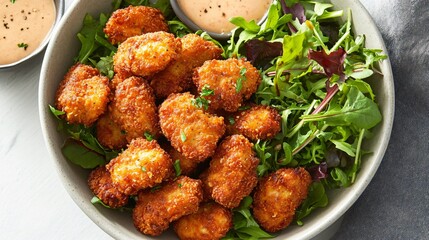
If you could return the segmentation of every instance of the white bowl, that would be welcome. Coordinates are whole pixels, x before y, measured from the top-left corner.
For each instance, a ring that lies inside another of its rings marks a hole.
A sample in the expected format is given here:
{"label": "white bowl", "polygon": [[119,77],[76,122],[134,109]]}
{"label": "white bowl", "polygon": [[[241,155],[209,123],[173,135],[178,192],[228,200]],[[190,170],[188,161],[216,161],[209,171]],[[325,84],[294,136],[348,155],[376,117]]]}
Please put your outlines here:
{"label": "white bowl", "polygon": [[[102,12],[107,12],[111,10],[110,1],[85,0],[87,1],[74,1],[64,16],[52,37],[47,49],[43,63],[41,72],[39,90],[39,103],[40,119],[43,133],[50,156],[68,193],[80,208],[103,230],[116,239],[152,239],[138,232],[134,227],[129,213],[116,211],[93,205],[90,201],[93,195],[86,184],[88,172],[68,162],[61,153],[61,147],[65,138],[56,130],[57,122],[49,111],[48,104],[53,105],[56,88],[66,72],[73,63],[73,59],[78,53],[80,44],[76,37],[76,33],[80,30],[85,13],[89,13],[95,16]],[[329,192],[330,203],[327,207],[316,211],[306,218],[303,227],[292,226],[278,235],[277,239],[310,239],[317,236],[317,239],[327,239],[335,232],[333,228],[320,234],[339,220],[358,198],[370,182],[377,170],[382,159],[388,144],[392,128],[394,112],[394,86],[391,68],[389,60],[385,60],[379,64],[383,77],[372,79],[371,83],[377,96],[377,101],[380,106],[383,117],[382,123],[375,128],[373,138],[365,144],[373,153],[362,159],[362,168],[358,175],[356,182],[350,187]],[[353,26],[355,33],[366,34],[366,47],[371,48],[380,48],[387,54],[383,40],[371,17],[358,0],[331,0],[338,9],[351,9],[354,23],[358,23]],[[172,232],[161,235],[166,239],[172,239]]]}

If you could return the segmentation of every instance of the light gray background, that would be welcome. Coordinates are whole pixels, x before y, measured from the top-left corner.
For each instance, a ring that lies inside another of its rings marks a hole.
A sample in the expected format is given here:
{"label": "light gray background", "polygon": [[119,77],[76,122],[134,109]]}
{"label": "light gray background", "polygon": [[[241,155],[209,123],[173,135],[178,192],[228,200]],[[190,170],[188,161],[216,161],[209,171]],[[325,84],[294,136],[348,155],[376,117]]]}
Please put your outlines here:
{"label": "light gray background", "polygon": [[[429,89],[429,1],[421,0],[402,1],[398,0],[361,0],[375,20],[386,42],[395,78],[396,104],[395,122],[391,139],[385,158],[373,180],[357,202],[346,214],[343,224],[334,240],[353,239],[408,239],[429,239],[429,160],[427,156],[429,152],[429,98],[427,93]],[[0,71],[0,239],[94,239],[112,239],[87,218],[74,203],[63,188],[49,158],[43,140],[38,117],[37,100],[38,80],[43,53],[30,61],[21,65],[17,68]],[[73,0],[66,0],[67,8]]]}

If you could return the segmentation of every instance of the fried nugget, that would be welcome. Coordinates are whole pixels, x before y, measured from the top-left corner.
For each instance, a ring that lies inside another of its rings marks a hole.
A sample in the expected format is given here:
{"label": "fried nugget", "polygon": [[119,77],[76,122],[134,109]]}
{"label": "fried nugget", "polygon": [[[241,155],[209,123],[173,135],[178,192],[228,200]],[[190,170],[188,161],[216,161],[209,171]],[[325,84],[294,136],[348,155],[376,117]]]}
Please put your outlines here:
{"label": "fried nugget", "polygon": [[259,106],[253,106],[249,109],[243,111],[239,111],[233,118],[233,124],[229,125],[227,129],[230,134],[241,134],[253,141],[261,140],[265,140],[274,137],[281,129],[281,117],[279,113],[273,108],[269,106],[257,105]]}
{"label": "fried nugget", "polygon": [[176,60],[171,63],[166,69],[154,75],[150,83],[153,88],[155,93],[158,98],[164,98],[173,93],[179,93],[189,89],[192,84],[192,70],[196,67],[200,67],[206,60],[217,59],[221,57],[222,49],[217,46],[212,42],[204,40],[203,38],[195,34],[189,34],[181,38],[182,45],[182,49]]}
{"label": "fried nugget", "polygon": [[130,195],[136,194],[139,190],[155,186],[172,175],[174,170],[171,158],[158,144],[156,140],[149,141],[143,138],[136,138],[129,144],[128,148],[117,157],[111,160],[106,166],[111,175],[112,180],[119,190],[125,194]]}
{"label": "fried nugget", "polygon": [[189,93],[180,93],[170,95],[161,105],[159,109],[160,124],[162,132],[171,143],[173,147],[187,158],[193,161],[200,162],[213,155],[218,141],[223,135],[225,131],[225,125],[222,117],[218,117],[210,114],[201,109],[196,107],[192,102],[196,100],[193,95]]}
{"label": "fried nugget", "polygon": [[292,222],[296,209],[307,196],[310,184],[312,180],[310,174],[303,168],[288,169],[283,168],[272,173],[260,180],[254,194],[253,201],[253,215],[256,221],[260,224],[262,228],[269,232],[275,232],[285,228]]}
{"label": "fried nugget", "polygon": [[65,112],[65,119],[72,124],[83,124],[90,127],[106,110],[109,99],[110,90],[109,85],[109,80],[107,77],[101,76],[98,70],[88,65],[78,63],[71,67],[60,84],[56,93],[56,100],[55,105],[58,110]]}
{"label": "fried nugget", "polygon": [[108,110],[107,112],[98,119],[96,123],[96,137],[101,145],[110,149],[118,149],[125,148],[128,142],[127,140],[125,131],[121,130],[121,129],[112,119]]}
{"label": "fried nugget", "polygon": [[103,203],[112,208],[118,208],[123,206],[128,203],[129,196],[119,191],[112,182],[109,171],[104,166],[100,166],[90,172],[88,179],[88,184],[90,189]]}
{"label": "fried nugget", "polygon": [[166,68],[171,62],[177,58],[178,54],[181,50],[181,41],[178,37],[177,40],[174,35],[166,32],[153,32],[129,38],[119,45],[117,52],[113,57],[114,71],[117,73],[124,72],[124,74],[146,77],[150,76]]}
{"label": "fried nugget", "polygon": [[249,195],[257,183],[257,173],[256,169],[259,163],[259,159],[256,157],[252,148],[252,144],[248,139],[241,135],[232,135],[223,140],[213,156],[208,169],[200,175],[200,178],[203,182],[205,193],[218,203],[228,208],[233,208],[238,206],[240,202],[245,196]]}
{"label": "fried nugget", "polygon": [[146,132],[155,137],[159,136],[160,132],[159,123],[155,101],[155,97],[151,88],[147,82],[142,78],[133,76],[119,83],[115,91],[113,99],[109,106],[109,112],[110,110],[112,120],[117,123],[120,128],[125,131],[128,142],[137,137],[143,137]]}
{"label": "fried nugget", "polygon": [[141,191],[138,196],[138,200],[134,209],[133,210],[133,221],[136,228],[142,233],[154,236],[159,235],[169,227],[170,222],[174,221],[183,216],[196,212],[200,203],[202,200],[202,184],[200,180],[196,180],[185,176],[180,176],[175,180],[162,185],[160,189],[156,190],[149,190]]}
{"label": "fried nugget", "polygon": [[177,160],[179,160],[180,170],[181,168],[181,174],[184,175],[189,176],[193,173],[194,173],[198,166],[199,162],[195,161],[192,160],[187,158],[182,154],[175,149],[169,144],[164,147],[164,148],[170,156],[174,163]]}
{"label": "fried nugget", "polygon": [[155,8],[144,6],[130,6],[123,9],[118,9],[112,13],[111,17],[108,20],[104,29],[104,32],[107,36],[109,41],[113,44],[115,44],[123,42],[130,37],[137,36],[146,33],[152,32],[163,31],[168,32],[169,30],[168,25],[161,11]]}
{"label": "fried nugget", "polygon": [[220,239],[225,236],[232,226],[232,211],[214,202],[205,203],[200,206],[197,212],[183,217],[174,223],[174,229],[176,233],[181,240],[215,240]]}
{"label": "fried nugget", "polygon": [[213,111],[221,108],[229,112],[233,112],[237,111],[244,101],[250,98],[253,93],[255,93],[261,81],[261,77],[258,70],[249,62],[242,59],[231,58],[224,60],[211,60],[207,61],[200,67],[195,69],[193,75],[193,81],[198,88],[199,93],[206,87],[214,91],[214,94],[206,97],[210,102],[210,107]]}

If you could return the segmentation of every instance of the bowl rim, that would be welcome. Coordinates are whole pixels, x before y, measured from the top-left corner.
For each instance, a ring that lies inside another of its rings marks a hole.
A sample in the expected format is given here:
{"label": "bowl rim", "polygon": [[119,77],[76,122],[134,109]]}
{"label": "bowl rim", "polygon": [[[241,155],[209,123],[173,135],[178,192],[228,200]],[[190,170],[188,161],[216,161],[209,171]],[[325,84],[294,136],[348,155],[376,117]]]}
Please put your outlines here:
{"label": "bowl rim", "polygon": [[0,70],[3,69],[10,68],[18,65],[32,58],[37,55],[45,49],[49,42],[52,36],[64,13],[65,5],[65,0],[53,0],[55,5],[56,12],[56,16],[53,24],[50,30],[46,35],[43,41],[42,42],[35,50],[25,57],[18,60],[14,62],[5,64],[0,64]]}
{"label": "bowl rim", "polygon": [[[388,96],[389,100],[384,107],[386,110],[383,116],[382,136],[381,141],[377,143],[378,147],[371,157],[374,161],[364,163],[370,167],[370,171],[360,172],[355,184],[346,189],[350,189],[348,193],[340,200],[333,211],[324,214],[323,221],[317,220],[317,225],[305,231],[301,231],[300,235],[292,239],[310,239],[315,237],[337,221],[350,208],[363,192],[374,176],[382,160],[388,145],[393,125],[395,106],[395,99],[393,75],[390,61],[388,57],[380,63],[384,77],[383,87],[387,88]],[[80,196],[76,189],[72,189],[69,178],[62,168],[63,167],[58,158],[58,153],[51,147],[55,145],[48,133],[52,126],[49,127],[47,119],[51,118],[50,113],[47,109],[48,104],[53,99],[47,99],[44,91],[47,85],[45,81],[46,76],[46,72],[49,68],[49,57],[52,53],[54,48],[53,40],[48,45],[46,53],[43,60],[39,84],[39,114],[44,140],[48,150],[51,159],[61,180],[63,186],[73,200],[86,215],[95,223],[108,234],[117,239],[127,238],[126,234],[114,228],[114,224],[110,222],[105,222],[103,217],[100,218],[101,213],[95,209],[89,209],[86,205],[85,201],[90,201]],[[351,0],[348,4],[354,5],[361,9],[361,14],[369,21],[371,30],[376,35],[372,36],[378,40],[379,47],[387,56],[388,54],[383,38],[370,14],[358,0]],[[68,18],[83,1],[75,0],[67,10],[62,20],[52,34],[53,39],[57,39],[61,27],[68,22]],[[333,2],[342,0],[331,0]]]}

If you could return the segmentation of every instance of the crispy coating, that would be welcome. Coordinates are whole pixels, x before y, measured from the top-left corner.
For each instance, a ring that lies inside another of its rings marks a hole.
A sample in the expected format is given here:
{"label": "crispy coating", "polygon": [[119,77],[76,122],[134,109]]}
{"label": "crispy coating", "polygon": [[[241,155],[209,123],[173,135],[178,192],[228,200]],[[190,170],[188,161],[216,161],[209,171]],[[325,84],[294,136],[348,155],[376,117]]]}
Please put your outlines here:
{"label": "crispy coating", "polygon": [[130,6],[123,9],[119,9],[113,12],[111,16],[105,26],[104,31],[107,36],[109,41],[113,44],[115,44],[123,42],[130,37],[137,36],[146,33],[152,32],[163,31],[168,32],[169,30],[168,25],[161,11],[155,8],[144,6]]}
{"label": "crispy coating", "polygon": [[222,137],[225,132],[225,126],[223,118],[212,115],[198,108],[192,104],[193,100],[195,99],[193,95],[189,93],[179,93],[170,95],[161,105],[159,109],[160,124],[162,132],[171,143],[172,146],[184,156],[190,160],[200,162],[213,155],[218,141]]}
{"label": "crispy coating", "polygon": [[106,147],[110,149],[118,149],[125,148],[128,142],[126,137],[126,133],[113,121],[110,115],[110,111],[108,111],[98,119],[96,123],[96,137],[102,146]]}
{"label": "crispy coating", "polygon": [[[206,61],[201,67],[194,69],[193,80],[200,93],[206,84],[210,89],[214,90],[214,95],[207,96],[207,99],[210,100],[210,108],[214,110],[222,108],[229,112],[235,112],[242,105],[244,101],[250,98],[252,94],[256,92],[257,88],[261,82],[261,78],[259,72],[250,62],[240,59],[231,58],[224,60],[212,60]],[[241,88],[236,86],[241,81]],[[245,68],[245,73],[241,74],[244,70]]]}
{"label": "crispy coating", "polygon": [[141,191],[138,196],[138,200],[133,211],[133,221],[136,228],[142,233],[154,236],[159,235],[168,228],[170,223],[178,219],[183,216],[196,212],[200,203],[202,200],[202,184],[200,180],[196,180],[185,176],[181,176],[174,180],[162,185],[160,189],[153,191],[149,190]]}
{"label": "crispy coating", "polygon": [[194,173],[198,166],[199,161],[190,160],[192,159],[187,158],[182,154],[175,149],[169,144],[163,148],[167,151],[171,158],[174,163],[177,160],[179,160],[179,164],[181,169],[181,173],[182,175],[189,176],[193,173]]}
{"label": "crispy coating", "polygon": [[111,179],[110,174],[104,166],[100,166],[90,172],[88,179],[88,184],[90,189],[101,201],[107,205],[112,208],[118,208],[123,206],[127,204],[129,197],[118,190],[113,183]]}
{"label": "crispy coating", "polygon": [[133,76],[131,74],[124,72],[119,72],[114,74],[112,80],[111,78],[110,83],[109,85],[112,92],[114,93],[114,92],[119,84],[120,83],[124,81],[126,79]]}
{"label": "crispy coating", "polygon": [[214,202],[206,203],[201,205],[196,213],[185,216],[181,218],[174,223],[174,229],[176,233],[181,240],[216,240],[220,239],[226,235],[226,234],[232,226],[232,211]]}
{"label": "crispy coating", "polygon": [[203,181],[204,187],[204,191],[214,200],[220,204],[228,208],[233,208],[238,206],[243,197],[249,195],[258,182],[256,169],[259,163],[259,159],[255,155],[252,146],[248,139],[241,135],[232,135],[223,140],[213,156],[208,169],[200,175],[200,179]]}
{"label": "crispy coating", "polygon": [[121,72],[138,76],[147,77],[152,75],[166,68],[171,62],[177,58],[178,54],[181,50],[181,41],[178,37],[177,40],[174,35],[166,32],[154,32],[152,33],[148,33],[138,36],[131,37],[120,44],[116,53],[113,58],[114,70],[116,73]]}
{"label": "crispy coating", "polygon": [[148,141],[143,138],[136,138],[129,144],[128,148],[117,157],[111,160],[106,166],[111,175],[112,180],[119,190],[125,194],[129,195],[133,195],[142,189],[152,187],[162,182],[173,174],[173,167],[171,158],[158,144],[156,140]]}
{"label": "crispy coating", "polygon": [[166,69],[154,75],[151,81],[151,85],[153,88],[155,93],[158,98],[165,98],[174,93],[179,93],[189,89],[192,84],[192,70],[196,67],[200,67],[206,60],[217,59],[221,57],[222,49],[217,46],[212,42],[204,40],[203,38],[195,34],[189,34],[181,38],[182,45],[182,49],[176,60],[171,63]]}
{"label": "crispy coating", "polygon": [[310,184],[312,180],[310,174],[303,168],[288,169],[283,168],[272,173],[260,180],[254,194],[253,203],[253,214],[255,219],[261,226],[264,230],[271,232],[275,232],[285,228],[290,224],[294,217],[296,208],[298,207],[307,196]]}
{"label": "crispy coating", "polygon": [[61,111],[65,112],[65,117],[68,122],[74,124],[83,124],[90,127],[106,110],[109,99],[110,90],[109,85],[109,80],[107,77],[101,76],[98,70],[88,65],[78,63],[71,67],[58,87],[56,94],[56,108]]}
{"label": "crispy coating", "polygon": [[231,134],[241,134],[253,141],[262,140],[268,139],[274,137],[281,129],[281,117],[279,113],[273,108],[269,106],[257,105],[259,106],[254,106],[249,109],[243,111],[239,111],[234,117],[234,124],[228,126],[228,132]]}
{"label": "crispy coating", "polygon": [[109,108],[113,121],[118,124],[119,127],[126,132],[126,137],[129,143],[134,138],[145,136],[143,135],[146,131],[156,138],[160,133],[159,122],[157,112],[157,108],[155,102],[155,97],[151,88],[147,82],[142,78],[133,76],[118,84],[112,101]]}

